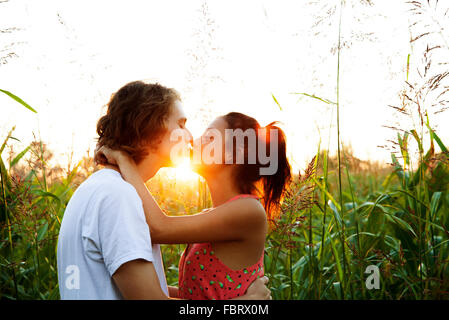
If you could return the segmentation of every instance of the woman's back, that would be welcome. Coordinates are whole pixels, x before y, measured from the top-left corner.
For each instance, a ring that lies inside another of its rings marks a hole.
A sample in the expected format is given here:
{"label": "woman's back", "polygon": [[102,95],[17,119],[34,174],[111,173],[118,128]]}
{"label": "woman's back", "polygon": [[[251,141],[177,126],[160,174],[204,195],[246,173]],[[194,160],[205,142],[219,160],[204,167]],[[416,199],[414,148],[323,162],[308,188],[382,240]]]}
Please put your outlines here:
{"label": "woman's back", "polygon": [[[224,242],[214,244],[208,243],[199,243],[188,245],[180,260],[179,267],[179,297],[183,299],[204,300],[225,300],[244,295],[250,284],[256,279],[264,275],[264,269],[263,265],[264,255],[264,238],[258,239],[256,234],[255,236],[256,241],[252,243]],[[242,198],[259,198],[252,195],[238,195],[227,202]],[[256,261],[251,264],[247,261]]]}
{"label": "woman's back", "polygon": [[258,262],[248,267],[237,270],[234,270],[225,265],[216,255],[210,243],[202,243],[198,244],[189,245],[181,258],[179,266],[179,297],[183,299],[202,300],[225,300],[244,295],[250,284],[256,279],[264,275],[263,261],[264,255],[262,254]]}

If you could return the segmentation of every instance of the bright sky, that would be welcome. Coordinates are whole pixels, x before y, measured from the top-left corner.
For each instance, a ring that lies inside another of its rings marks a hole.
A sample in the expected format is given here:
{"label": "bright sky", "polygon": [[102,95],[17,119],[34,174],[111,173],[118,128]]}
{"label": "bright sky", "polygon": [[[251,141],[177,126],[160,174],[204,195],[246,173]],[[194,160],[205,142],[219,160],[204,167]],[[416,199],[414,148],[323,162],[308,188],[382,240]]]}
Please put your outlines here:
{"label": "bright sky", "polygon": [[[317,149],[318,141],[322,140],[322,149],[326,147],[333,107],[316,100],[291,94],[295,92],[305,92],[336,101],[337,48],[339,1],[300,1],[256,0],[208,1],[205,7],[203,1],[110,1],[12,0],[0,5],[0,30],[16,27],[20,30],[0,34],[0,58],[13,51],[16,55],[0,62],[0,88],[13,92],[39,111],[33,114],[4,95],[0,95],[1,114],[0,123],[0,139],[15,124],[17,128],[14,136],[23,142],[16,145],[17,151],[27,145],[35,135],[40,135],[63,164],[73,148],[76,158],[95,146],[95,126],[111,94],[129,81],[138,80],[157,81],[180,91],[189,118],[188,127],[197,137],[214,117],[232,111],[240,111],[257,118],[262,125],[275,120],[283,121],[288,138],[290,155],[295,167],[304,168]],[[389,152],[377,147],[392,137],[392,131],[381,126],[392,125],[392,112],[388,105],[395,105],[404,80],[407,55],[412,52],[411,73],[415,62],[421,59],[420,51],[411,52],[409,27],[410,16],[403,1],[373,0],[374,6],[366,5],[366,1],[348,0],[343,12],[340,87],[342,141],[350,145],[361,159],[389,159]],[[439,133],[443,140],[449,140],[449,127],[440,126]],[[430,121],[435,125],[442,124],[449,115],[444,114]],[[336,149],[336,133],[332,130],[330,149]],[[272,99],[273,93],[282,107],[282,112]]]}

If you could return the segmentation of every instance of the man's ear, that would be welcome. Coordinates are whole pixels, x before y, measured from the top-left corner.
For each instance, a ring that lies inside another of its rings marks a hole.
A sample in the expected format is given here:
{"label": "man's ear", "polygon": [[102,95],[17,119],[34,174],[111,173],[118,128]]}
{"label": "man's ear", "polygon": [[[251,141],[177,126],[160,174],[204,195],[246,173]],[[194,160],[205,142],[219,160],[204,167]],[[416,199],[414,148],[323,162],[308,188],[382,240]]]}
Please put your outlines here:
{"label": "man's ear", "polygon": [[158,140],[151,142],[153,143],[150,143],[149,147],[149,151],[152,153],[157,153],[159,151],[159,147],[162,142],[162,139],[156,139]]}
{"label": "man's ear", "polygon": [[97,142],[96,148],[94,152],[94,162],[98,165],[107,165],[108,163],[108,161],[104,154],[100,151],[102,144],[98,143]]}

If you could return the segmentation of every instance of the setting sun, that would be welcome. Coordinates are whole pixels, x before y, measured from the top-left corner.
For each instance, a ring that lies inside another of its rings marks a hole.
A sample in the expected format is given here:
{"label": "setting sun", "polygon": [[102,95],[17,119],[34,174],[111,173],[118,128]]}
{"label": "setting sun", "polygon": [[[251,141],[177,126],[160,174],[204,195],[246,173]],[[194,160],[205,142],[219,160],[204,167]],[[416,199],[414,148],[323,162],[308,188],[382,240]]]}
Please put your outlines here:
{"label": "setting sun", "polygon": [[177,180],[185,181],[194,180],[198,178],[198,175],[194,172],[193,172],[191,167],[190,162],[188,159],[184,159],[175,169],[174,167],[174,178]]}

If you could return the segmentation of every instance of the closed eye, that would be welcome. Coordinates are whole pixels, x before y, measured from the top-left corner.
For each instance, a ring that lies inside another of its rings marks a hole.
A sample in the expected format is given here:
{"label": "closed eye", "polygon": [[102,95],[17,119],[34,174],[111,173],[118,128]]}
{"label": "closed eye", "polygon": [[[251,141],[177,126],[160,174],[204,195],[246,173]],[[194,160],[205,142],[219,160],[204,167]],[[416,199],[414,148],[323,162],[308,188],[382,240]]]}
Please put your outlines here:
{"label": "closed eye", "polygon": [[214,137],[212,136],[203,136],[203,143],[205,143],[212,142],[214,139]]}

